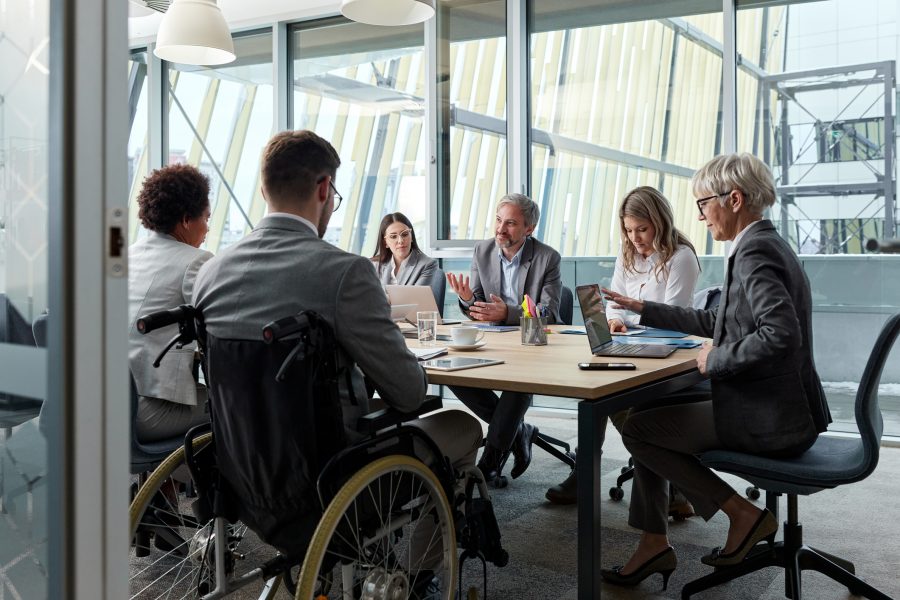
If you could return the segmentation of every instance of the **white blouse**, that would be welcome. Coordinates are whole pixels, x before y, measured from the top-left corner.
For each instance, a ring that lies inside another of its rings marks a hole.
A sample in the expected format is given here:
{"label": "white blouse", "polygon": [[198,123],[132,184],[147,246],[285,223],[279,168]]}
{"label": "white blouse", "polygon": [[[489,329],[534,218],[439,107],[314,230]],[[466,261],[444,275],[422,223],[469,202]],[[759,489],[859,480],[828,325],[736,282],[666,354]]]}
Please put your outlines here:
{"label": "white blouse", "polygon": [[[657,277],[653,272],[659,258],[658,252],[647,258],[635,253],[635,272],[625,272],[621,255],[616,260],[614,273],[610,288],[614,291],[639,300],[658,302],[669,305],[687,307],[692,305],[694,288],[700,274],[700,270],[696,256],[689,246],[681,245],[670,259],[668,278],[661,272]],[[606,309],[607,320],[619,319],[629,326],[638,325],[641,315],[622,309],[614,309],[611,302],[607,302]]]}

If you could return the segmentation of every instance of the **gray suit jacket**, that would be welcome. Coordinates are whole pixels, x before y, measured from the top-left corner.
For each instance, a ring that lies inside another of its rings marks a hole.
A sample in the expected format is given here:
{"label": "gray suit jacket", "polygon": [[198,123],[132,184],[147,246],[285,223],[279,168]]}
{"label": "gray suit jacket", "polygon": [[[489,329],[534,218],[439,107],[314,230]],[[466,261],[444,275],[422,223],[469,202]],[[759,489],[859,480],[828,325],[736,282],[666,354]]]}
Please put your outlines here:
{"label": "gray suit jacket", "polygon": [[[438,271],[438,262],[417,249],[412,249],[406,263],[401,266],[397,276],[397,285],[412,285],[430,286],[435,296],[436,301],[439,305],[441,300],[438,296],[440,283],[437,279]],[[391,273],[394,267],[392,259],[383,263],[372,261],[382,285],[391,285]]]}
{"label": "gray suit jacket", "polygon": [[728,262],[721,302],[716,309],[706,311],[668,306],[652,302],[645,303],[641,324],[672,328],[711,338],[715,347],[707,363],[711,383],[717,434],[727,448],[761,454],[793,453],[807,449],[831,420],[824,392],[815,368],[812,352],[811,294],[808,280],[793,250],[776,232],[771,222],[767,220],[754,225],[741,240]]}
{"label": "gray suit jacket", "polygon": [[[328,322],[344,352],[372,382],[386,404],[405,412],[416,409],[424,399],[427,386],[425,372],[408,350],[398,327],[391,321],[389,305],[369,259],[345,252],[322,240],[307,225],[289,217],[275,215],[263,218],[250,234],[207,263],[198,275],[193,302],[203,313],[208,331],[219,338],[250,340],[261,340],[263,326],[273,320],[308,310],[316,312]],[[360,406],[350,404],[347,390],[342,390],[345,428],[351,440],[359,439],[355,427],[358,416],[370,411],[361,372],[354,369],[353,392]]]}
{"label": "gray suit jacket", "polygon": [[129,363],[140,395],[188,405],[197,405],[196,382],[193,377],[194,345],[169,350],[157,370],[152,364],[167,342],[178,332],[176,324],[141,336],[135,326],[137,318],[146,314],[190,303],[195,279],[201,266],[212,257],[211,253],[181,242],[168,235],[151,232],[149,237],[132,245],[129,249]]}
{"label": "gray suit jacket", "polygon": [[[537,303],[542,303],[548,307],[551,323],[559,322],[559,304],[562,284],[560,274],[560,254],[552,248],[529,236],[524,243],[518,274],[518,293],[519,303],[526,292]],[[493,239],[476,242],[472,260],[470,283],[474,296],[474,301],[485,301],[490,299],[490,293],[502,297],[502,288],[501,267],[496,245]],[[522,312],[520,304],[507,304],[508,312],[506,324],[519,325]],[[468,316],[468,305],[459,300],[460,308]]]}

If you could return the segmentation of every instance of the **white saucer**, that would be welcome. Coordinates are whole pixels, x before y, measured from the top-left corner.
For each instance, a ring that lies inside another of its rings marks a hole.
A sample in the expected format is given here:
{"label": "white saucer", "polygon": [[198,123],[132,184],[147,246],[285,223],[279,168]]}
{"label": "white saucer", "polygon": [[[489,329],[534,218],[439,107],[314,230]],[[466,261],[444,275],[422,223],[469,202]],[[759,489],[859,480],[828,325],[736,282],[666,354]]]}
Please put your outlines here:
{"label": "white saucer", "polygon": [[450,349],[460,351],[471,351],[476,350],[480,348],[487,343],[483,340],[479,341],[474,344],[468,344],[456,345],[451,343],[446,346]]}

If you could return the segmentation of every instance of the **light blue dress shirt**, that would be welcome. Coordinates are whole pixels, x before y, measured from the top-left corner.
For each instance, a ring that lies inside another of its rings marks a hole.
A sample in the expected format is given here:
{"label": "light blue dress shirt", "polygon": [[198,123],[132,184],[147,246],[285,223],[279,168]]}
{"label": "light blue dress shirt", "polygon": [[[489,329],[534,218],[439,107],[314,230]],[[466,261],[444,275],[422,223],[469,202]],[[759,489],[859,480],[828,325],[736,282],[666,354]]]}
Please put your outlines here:
{"label": "light blue dress shirt", "polygon": [[501,266],[501,286],[503,299],[506,304],[515,306],[521,303],[522,299],[518,297],[518,278],[521,255],[524,248],[524,243],[511,261],[507,259],[499,247],[497,250]]}

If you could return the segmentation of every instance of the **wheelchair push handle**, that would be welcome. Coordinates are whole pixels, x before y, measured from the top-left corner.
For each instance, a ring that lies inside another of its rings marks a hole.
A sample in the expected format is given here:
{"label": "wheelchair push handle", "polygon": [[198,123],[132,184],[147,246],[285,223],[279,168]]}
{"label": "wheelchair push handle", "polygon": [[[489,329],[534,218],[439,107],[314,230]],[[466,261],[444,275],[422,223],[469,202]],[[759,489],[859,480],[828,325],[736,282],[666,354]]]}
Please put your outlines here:
{"label": "wheelchair push handle", "polygon": [[177,323],[182,323],[194,317],[195,311],[193,306],[185,304],[176,308],[159,311],[137,318],[136,327],[141,334],[147,334],[155,330]]}
{"label": "wheelchair push handle", "polygon": [[267,345],[303,330],[309,326],[309,318],[303,313],[276,320],[269,323],[262,328],[263,340]]}

